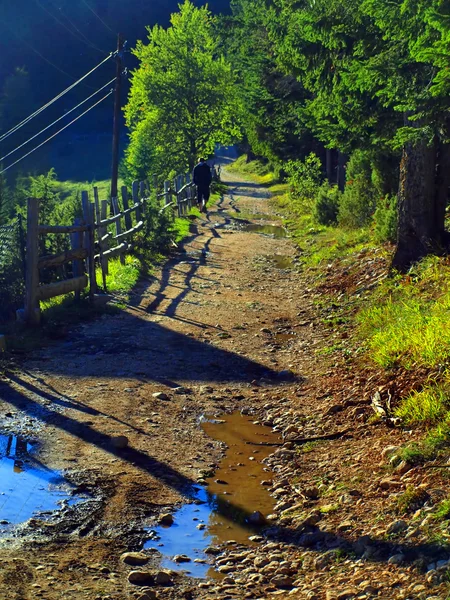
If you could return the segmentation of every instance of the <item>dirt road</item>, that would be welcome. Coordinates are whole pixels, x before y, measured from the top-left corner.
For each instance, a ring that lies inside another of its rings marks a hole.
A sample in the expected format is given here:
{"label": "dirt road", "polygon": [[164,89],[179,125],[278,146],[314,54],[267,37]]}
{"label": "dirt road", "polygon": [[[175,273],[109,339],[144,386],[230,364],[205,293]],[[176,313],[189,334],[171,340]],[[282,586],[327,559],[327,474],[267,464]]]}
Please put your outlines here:
{"label": "dirt road", "polygon": [[[357,398],[344,406],[329,410],[347,396],[354,379],[345,365],[327,365],[319,350],[332,343],[334,334],[320,327],[311,290],[296,266],[296,246],[286,236],[263,188],[225,172],[229,193],[200,220],[193,222],[191,238],[149,280],[141,281],[126,309],[60,333],[62,339],[34,354],[21,369],[0,384],[3,431],[36,442],[28,456],[42,471],[63,473],[72,496],[82,498],[78,505],[66,500],[57,516],[31,518],[11,536],[7,521],[1,542],[0,598],[6,600],[78,598],[94,599],[153,598],[255,598],[292,593],[297,598],[334,598],[329,592],[356,588],[354,597],[367,598],[405,576],[409,585],[422,585],[421,576],[378,559],[362,566],[337,544],[308,530],[324,518],[323,531],[344,533],[355,527],[354,541],[360,539],[380,491],[375,490],[361,503],[365,458],[378,462],[379,446],[401,442],[402,433],[386,433],[384,441],[367,448],[368,429],[355,439],[346,438],[320,448],[320,453],[299,455],[292,442],[276,452],[267,467],[270,488],[276,497],[278,518],[287,509],[297,508],[276,525],[277,540],[249,549],[230,546],[232,554],[221,559],[223,581],[202,582],[170,573],[171,586],[138,586],[128,582],[131,567],[120,558],[124,552],[139,551],[161,515],[192,499],[192,487],[221,461],[224,445],[208,437],[200,426],[201,415],[221,415],[241,411],[293,437],[325,434],[348,426],[348,409],[353,429],[359,430],[368,399]],[[327,510],[313,511],[321,489],[331,482],[352,500],[336,500],[330,490]],[[4,495],[21,503],[20,484],[13,483]],[[303,553],[309,546],[311,559],[324,561],[301,570],[308,562]],[[340,578],[328,570],[338,556]],[[158,555],[149,553],[151,570],[158,569]],[[283,526],[292,525],[292,514],[301,522],[283,535]],[[397,590],[377,595],[384,598],[417,597],[395,595]],[[241,561],[250,568],[236,576]],[[396,548],[386,545],[385,554],[393,554]],[[271,558],[255,564],[260,554]],[[299,459],[304,473],[299,480]]]}

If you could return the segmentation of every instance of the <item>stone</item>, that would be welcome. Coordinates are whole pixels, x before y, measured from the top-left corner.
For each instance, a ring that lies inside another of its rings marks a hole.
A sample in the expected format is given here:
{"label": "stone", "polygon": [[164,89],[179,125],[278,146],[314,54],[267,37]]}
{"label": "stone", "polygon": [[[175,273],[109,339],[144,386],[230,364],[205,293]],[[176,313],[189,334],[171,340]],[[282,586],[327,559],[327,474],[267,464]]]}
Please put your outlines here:
{"label": "stone", "polygon": [[343,406],[339,404],[334,404],[336,405],[333,405],[326,411],[325,415],[328,416],[335,414],[342,411],[344,407]]}
{"label": "stone", "polygon": [[351,600],[359,593],[354,590],[350,589],[347,589],[337,593],[337,600]]}
{"label": "stone", "polygon": [[130,584],[137,585],[150,586],[154,585],[154,578],[153,574],[148,572],[142,571],[131,571],[128,576],[128,580]]}
{"label": "stone", "polygon": [[412,468],[410,464],[405,461],[402,461],[396,466],[395,471],[398,473],[402,475],[406,473]]}
{"label": "stone", "polygon": [[156,600],[160,597],[159,596],[156,591],[150,590],[142,594],[137,597],[137,600]]}
{"label": "stone", "polygon": [[398,565],[404,562],[405,558],[405,557],[403,554],[399,553],[392,556],[388,559],[388,564],[394,565]]}
{"label": "stone", "polygon": [[293,584],[293,581],[291,577],[283,575],[277,575],[271,579],[270,582],[271,584],[280,589],[288,589],[292,588]]}
{"label": "stone", "polygon": [[149,560],[148,556],[142,553],[138,552],[126,552],[121,555],[120,559],[126,564],[134,566],[141,566],[147,564]]}
{"label": "stone", "polygon": [[173,515],[169,513],[164,513],[166,514],[162,514],[159,518],[159,522],[160,524],[169,526],[173,524],[174,523],[174,519]]}
{"label": "stone", "polygon": [[265,566],[270,562],[267,558],[263,557],[257,557],[256,559],[255,557],[254,563],[255,567],[260,568],[264,567]]}
{"label": "stone", "polygon": [[385,459],[391,456],[396,453],[399,449],[399,448],[400,447],[391,445],[392,446],[388,446],[385,448],[384,449],[381,454],[382,458]]}
{"label": "stone", "polygon": [[308,487],[303,490],[302,491],[304,496],[308,498],[313,500],[318,499],[320,493],[317,487]]}
{"label": "stone", "polygon": [[388,527],[385,534],[390,535],[400,533],[404,531],[408,528],[408,524],[404,521],[403,520],[399,520],[392,522]]}
{"label": "stone", "polygon": [[221,554],[222,550],[220,548],[212,546],[210,546],[205,549],[205,554],[213,555],[217,555]]}
{"label": "stone", "polygon": [[169,573],[165,571],[160,571],[156,573],[155,580],[156,585],[167,586],[173,585],[173,581]]}
{"label": "stone", "polygon": [[152,397],[158,400],[165,401],[170,399],[168,395],[166,393],[162,392],[157,392],[152,394]]}
{"label": "stone", "polygon": [[122,435],[118,435],[120,436],[115,436],[111,437],[111,443],[114,448],[120,449],[124,449],[128,447],[129,441],[127,437]]}
{"label": "stone", "polygon": [[261,512],[257,511],[255,511],[249,516],[247,520],[251,525],[260,526],[264,525],[266,522],[266,520],[264,516]]}
{"label": "stone", "polygon": [[347,520],[340,523],[337,527],[337,531],[340,532],[344,532],[353,529],[353,524],[351,521]]}
{"label": "stone", "polygon": [[191,558],[184,554],[180,554],[182,555],[176,555],[173,557],[173,561],[177,563],[184,563],[191,562]]}

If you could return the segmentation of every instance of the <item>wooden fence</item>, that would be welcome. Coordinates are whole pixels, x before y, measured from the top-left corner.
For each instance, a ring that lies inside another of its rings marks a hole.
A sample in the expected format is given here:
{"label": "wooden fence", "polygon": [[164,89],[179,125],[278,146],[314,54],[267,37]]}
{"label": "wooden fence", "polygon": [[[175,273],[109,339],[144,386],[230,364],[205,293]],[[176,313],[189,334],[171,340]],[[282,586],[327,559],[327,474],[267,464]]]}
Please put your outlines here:
{"label": "wooden fence", "polygon": [[[40,323],[40,302],[57,296],[73,293],[78,297],[85,288],[89,288],[89,297],[92,302],[97,291],[96,272],[96,263],[101,266],[104,292],[106,289],[106,276],[108,272],[108,259],[119,256],[124,264],[124,254],[133,250],[133,236],[144,228],[146,208],[152,194],[156,196],[158,202],[162,202],[160,212],[172,207],[179,216],[186,216],[196,202],[196,191],[190,175],[179,175],[172,181],[165,181],[160,191],[156,177],[153,182],[153,193],[148,182],[133,182],[131,198],[125,185],[121,189],[122,208],[117,197],[107,200],[99,200],[97,187],[93,189],[93,203],[89,198],[88,192],[82,192],[82,217],[69,226],[52,226],[39,223],[39,200],[32,198],[28,199],[26,255],[26,286],[24,310],[18,311],[18,316],[32,326]],[[62,235],[69,235],[71,249],[56,255],[39,256],[39,239],[47,234]],[[72,262],[72,277],[44,285],[40,284],[40,270],[60,267]]]}

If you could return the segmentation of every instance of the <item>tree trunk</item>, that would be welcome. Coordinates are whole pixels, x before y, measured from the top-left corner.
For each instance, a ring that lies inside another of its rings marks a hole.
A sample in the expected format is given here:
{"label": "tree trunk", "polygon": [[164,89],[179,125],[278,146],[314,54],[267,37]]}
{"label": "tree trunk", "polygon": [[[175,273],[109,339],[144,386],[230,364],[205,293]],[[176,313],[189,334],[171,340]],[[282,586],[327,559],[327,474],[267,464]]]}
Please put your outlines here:
{"label": "tree trunk", "polygon": [[444,230],[444,211],[438,207],[438,198],[436,182],[436,156],[437,144],[428,145],[425,140],[415,144],[410,143],[404,147],[400,167],[400,180],[398,200],[398,214],[397,247],[392,263],[393,267],[404,271],[427,254],[438,251]]}
{"label": "tree trunk", "polygon": [[333,178],[332,157],[332,150],[328,148],[326,150],[326,174],[328,182],[330,185],[334,183]]}
{"label": "tree trunk", "polygon": [[346,180],[346,175],[345,168],[347,161],[348,157],[344,154],[338,150],[338,155],[337,178],[337,183],[340,191],[343,192],[345,188]]}

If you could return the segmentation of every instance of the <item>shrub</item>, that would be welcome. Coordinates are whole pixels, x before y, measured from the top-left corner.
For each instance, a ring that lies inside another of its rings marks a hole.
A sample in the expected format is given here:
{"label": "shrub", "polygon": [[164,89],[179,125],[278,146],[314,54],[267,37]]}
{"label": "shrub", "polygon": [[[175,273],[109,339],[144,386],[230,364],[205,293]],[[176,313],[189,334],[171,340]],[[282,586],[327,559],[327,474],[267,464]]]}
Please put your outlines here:
{"label": "shrub", "polygon": [[368,224],[374,213],[376,206],[376,200],[378,191],[372,180],[372,169],[370,160],[367,154],[361,151],[356,151],[351,157],[347,167],[346,186],[340,202],[339,208],[338,221],[341,226],[351,228],[358,228],[363,227]]}
{"label": "shrub", "polygon": [[313,214],[314,220],[321,225],[327,226],[336,224],[339,210],[339,206],[341,195],[337,186],[330,186],[326,181],[319,189]]}
{"label": "shrub", "polygon": [[395,242],[397,233],[397,223],[398,219],[397,210],[397,196],[387,196],[378,202],[374,215],[375,231],[375,237],[377,242]]}
{"label": "shrub", "polygon": [[290,161],[286,164],[285,169],[288,175],[288,180],[291,187],[291,197],[304,212],[312,212],[314,208],[314,202],[318,193],[322,176],[322,168],[320,159],[312,152],[304,161]]}

